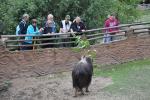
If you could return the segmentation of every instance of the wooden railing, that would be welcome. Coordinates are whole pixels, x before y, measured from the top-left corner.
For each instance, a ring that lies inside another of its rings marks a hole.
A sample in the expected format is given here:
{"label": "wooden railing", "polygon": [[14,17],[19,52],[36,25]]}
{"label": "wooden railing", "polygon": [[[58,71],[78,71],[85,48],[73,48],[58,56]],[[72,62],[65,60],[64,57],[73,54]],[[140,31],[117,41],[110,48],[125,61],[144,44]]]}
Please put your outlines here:
{"label": "wooden railing", "polygon": [[[113,27],[106,28],[102,28],[87,30],[83,32],[77,33],[76,32],[72,33],[59,33],[47,34],[32,36],[34,35],[17,35],[19,36],[13,35],[1,35],[2,38],[7,38],[4,42],[6,49],[11,50],[16,50],[21,47],[31,47],[34,49],[32,50],[42,48],[42,46],[50,45],[54,45],[51,47],[55,47],[55,48],[59,47],[63,47],[62,45],[66,44],[70,46],[66,46],[68,47],[72,47],[76,46],[76,36],[83,34],[85,34],[86,35],[88,40],[89,40],[91,45],[93,45],[100,42],[98,41],[102,41],[103,38],[105,38],[104,33],[105,35],[104,30],[112,28],[119,28],[119,30],[116,35],[112,35],[110,36],[117,37],[121,37],[119,36],[125,37],[118,40],[124,39],[127,35],[128,32],[131,28],[132,25],[133,34],[146,33],[150,33],[150,22],[146,22],[148,23],[139,23],[129,24],[121,25]],[[34,42],[30,45],[24,45],[21,43],[25,41],[32,41]],[[31,36],[35,37],[31,40],[25,40],[21,38],[25,38],[27,36]],[[47,40],[52,42],[48,42],[44,43],[41,41],[47,41]],[[139,25],[143,25],[143,27],[137,27]],[[68,35],[70,37],[64,37],[64,35]],[[109,34],[114,33],[116,32],[110,32],[112,33],[107,33]],[[137,28],[134,28],[135,25]],[[138,31],[139,30],[141,31]],[[65,41],[62,41],[63,40]],[[66,41],[67,40],[69,41]]]}
{"label": "wooden railing", "polygon": [[137,6],[146,10],[150,9],[150,4],[140,4]]}

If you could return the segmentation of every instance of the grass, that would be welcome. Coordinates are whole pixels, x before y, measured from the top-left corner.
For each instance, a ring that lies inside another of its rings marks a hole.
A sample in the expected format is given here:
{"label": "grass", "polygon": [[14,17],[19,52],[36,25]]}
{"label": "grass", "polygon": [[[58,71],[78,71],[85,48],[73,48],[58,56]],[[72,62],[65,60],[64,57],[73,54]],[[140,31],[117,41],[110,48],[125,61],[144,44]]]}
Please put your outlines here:
{"label": "grass", "polygon": [[146,60],[135,61],[123,64],[117,65],[112,65],[110,69],[106,69],[96,68],[94,71],[95,76],[111,77],[113,82],[113,84],[103,89],[103,91],[110,93],[112,98],[113,96],[120,97],[128,98],[124,100],[150,100],[150,66],[150,59],[146,59]]}
{"label": "grass", "polygon": [[[108,77],[112,78],[113,83],[114,84],[110,85],[102,90],[105,94],[109,95],[109,100],[150,100],[150,59],[146,59],[144,60],[140,60],[126,63],[117,65],[108,66],[104,66],[99,68],[95,68],[94,71],[94,75],[97,77],[101,76],[104,77]],[[139,22],[150,22],[150,10],[145,10],[147,11],[143,11],[142,14],[141,18],[136,21]]]}

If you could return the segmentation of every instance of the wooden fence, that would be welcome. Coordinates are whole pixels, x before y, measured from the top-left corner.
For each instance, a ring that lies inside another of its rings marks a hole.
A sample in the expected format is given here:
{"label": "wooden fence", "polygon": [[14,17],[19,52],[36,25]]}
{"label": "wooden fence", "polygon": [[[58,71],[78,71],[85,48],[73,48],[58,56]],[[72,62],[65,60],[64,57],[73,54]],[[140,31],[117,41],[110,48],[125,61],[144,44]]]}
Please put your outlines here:
{"label": "wooden fence", "polygon": [[[45,46],[49,45],[49,47],[53,47],[56,48],[61,47],[65,47],[62,45],[69,45],[66,47],[72,47],[76,46],[76,39],[78,35],[85,34],[87,38],[90,42],[91,46],[92,45],[99,43],[102,43],[103,38],[105,38],[104,34],[107,34],[102,32],[104,32],[104,30],[112,28],[119,28],[119,30],[115,35],[111,35],[109,36],[116,37],[121,37],[123,38],[119,38],[115,41],[121,40],[127,38],[129,31],[130,30],[134,31],[131,33],[135,34],[144,33],[149,33],[150,35],[150,22],[146,22],[148,23],[140,23],[126,24],[113,27],[106,28],[102,28],[87,30],[83,32],[77,33],[76,32],[72,33],[59,33],[47,34],[32,36],[34,35],[17,35],[19,36],[13,35],[1,35],[1,38],[7,38],[4,42],[5,48],[9,50],[16,50],[22,47],[32,47],[33,50],[41,48],[43,48],[43,46]],[[21,44],[25,41],[32,41],[34,42],[30,45]],[[35,37],[31,40],[25,40],[23,39],[27,36],[31,36]],[[114,33],[116,32],[110,32],[112,33],[107,33],[109,34]],[[47,41],[49,42],[44,42],[42,41]],[[140,27],[136,27],[139,26],[140,24]],[[65,36],[68,35],[68,37]],[[135,26],[136,28],[133,27]],[[141,26],[142,24],[142,28]],[[132,26],[132,30],[131,28]]]}
{"label": "wooden fence", "polygon": [[145,10],[149,10],[150,8],[150,4],[139,4],[138,7],[141,8]]}

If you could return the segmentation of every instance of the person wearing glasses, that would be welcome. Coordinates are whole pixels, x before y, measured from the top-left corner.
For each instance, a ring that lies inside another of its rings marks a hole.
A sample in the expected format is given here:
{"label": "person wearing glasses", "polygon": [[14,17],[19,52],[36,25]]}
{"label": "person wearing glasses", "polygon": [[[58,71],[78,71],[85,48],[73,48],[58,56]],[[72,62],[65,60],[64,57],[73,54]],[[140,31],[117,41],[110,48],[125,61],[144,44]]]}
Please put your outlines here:
{"label": "person wearing glasses", "polygon": [[[28,26],[26,35],[33,35],[31,36],[26,36],[25,39],[24,45],[32,45],[33,43],[33,39],[32,41],[33,37],[33,36],[40,35],[43,30],[41,27],[40,31],[37,26],[37,20],[36,19],[32,19],[32,24]],[[24,50],[32,50],[33,48],[33,46],[27,46],[27,48],[26,46]]]}
{"label": "person wearing glasses", "polygon": [[[56,33],[56,24],[54,20],[54,16],[52,14],[50,14],[47,16],[47,20],[44,22],[44,27],[43,28],[44,29],[43,31],[42,34],[53,34]],[[55,42],[55,40],[42,40],[42,42],[43,44],[46,44],[42,46],[42,48],[51,48],[55,46],[53,44],[47,44],[47,43],[54,43]],[[44,38],[49,38],[50,39],[50,38],[55,38],[56,36],[43,36],[42,38],[44,39]],[[47,45],[46,45],[47,44]]]}
{"label": "person wearing glasses", "polygon": [[54,16],[51,14],[50,13],[47,17],[47,19],[44,23],[44,30],[43,34],[45,34],[56,33],[56,23],[54,21]]}

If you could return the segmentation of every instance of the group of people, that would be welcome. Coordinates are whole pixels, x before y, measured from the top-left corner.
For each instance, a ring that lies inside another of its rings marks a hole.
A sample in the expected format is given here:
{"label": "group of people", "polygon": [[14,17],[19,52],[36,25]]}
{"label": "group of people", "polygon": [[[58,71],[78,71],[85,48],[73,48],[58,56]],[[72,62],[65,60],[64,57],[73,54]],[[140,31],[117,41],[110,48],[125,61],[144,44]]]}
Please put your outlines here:
{"label": "group of people", "polygon": [[[54,20],[54,16],[51,14],[48,15],[46,21],[45,21],[43,26],[39,29],[37,25],[37,21],[36,19],[32,19],[31,21],[31,25],[28,25],[29,17],[29,15],[28,14],[24,14],[21,21],[20,22],[16,29],[16,35],[27,35],[24,39],[26,40],[21,43],[23,45],[29,45],[33,44],[33,41],[32,40],[34,35],[38,35],[47,34],[56,33],[56,24]],[[60,24],[60,28],[59,33],[76,32],[81,32],[86,30],[86,28],[84,24],[81,20],[81,18],[77,16],[72,23],[70,20],[71,19],[69,15],[66,15],[64,20],[62,20]],[[32,49],[32,46],[28,46],[30,47],[21,47],[24,49]],[[48,43],[53,41],[47,40],[41,42],[44,43]],[[52,45],[44,45],[43,48],[48,47],[52,47]],[[46,36],[42,38],[49,38],[53,36],[48,36],[46,37]],[[66,37],[68,36],[66,35],[62,35]]]}
{"label": "group of people", "polygon": [[[47,34],[56,33],[56,24],[54,20],[54,16],[51,14],[48,15],[46,20],[44,21],[44,25],[39,29],[37,25],[37,19],[32,19],[31,21],[31,25],[29,25],[28,26],[29,16],[28,14],[24,14],[22,17],[22,19],[16,29],[16,35],[28,35],[26,36],[25,36],[24,40],[21,44],[22,45],[32,45],[33,43],[33,41],[32,40],[34,35],[38,35]],[[60,26],[59,33],[76,32],[84,32],[86,30],[86,26],[84,24],[81,20],[81,18],[77,16],[73,21],[69,20],[71,19],[69,15],[66,15],[64,21],[63,19],[60,23]],[[107,28],[109,29],[105,29],[105,34],[103,40],[104,43],[109,43],[109,42],[114,40],[113,34],[110,32],[117,32],[118,30],[118,28]],[[104,24],[105,28],[110,27],[118,26],[119,22],[113,15],[109,15],[107,19]],[[55,41],[49,40],[44,40],[46,41],[42,41],[42,43],[48,43],[53,42]],[[27,46],[29,47],[23,47],[20,49],[30,49],[34,48],[31,46]],[[54,47],[51,45],[44,45],[43,48],[48,47]],[[50,38],[54,36],[48,36],[46,37],[42,37],[45,38]],[[65,39],[61,41],[63,42],[67,42],[67,39]],[[67,35],[63,35],[61,36],[68,37],[68,35]],[[68,45],[64,45],[62,46],[66,46]]]}

